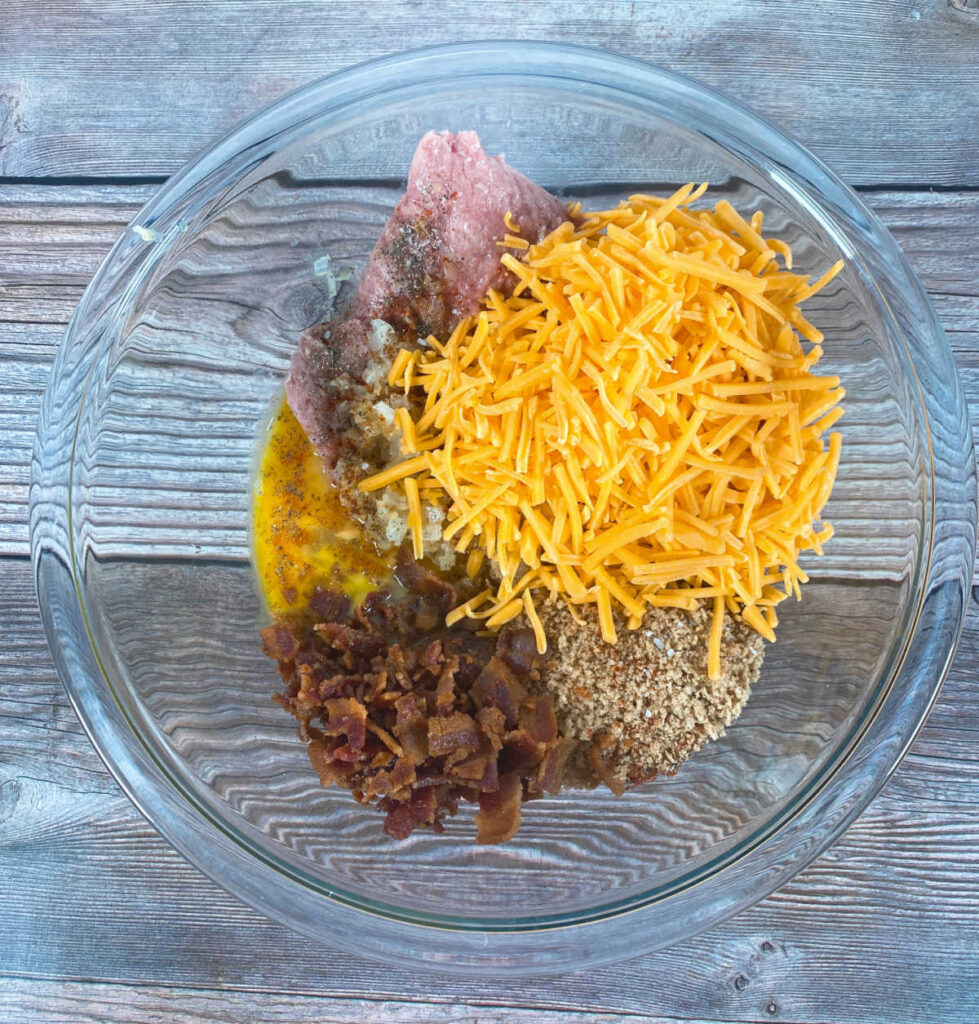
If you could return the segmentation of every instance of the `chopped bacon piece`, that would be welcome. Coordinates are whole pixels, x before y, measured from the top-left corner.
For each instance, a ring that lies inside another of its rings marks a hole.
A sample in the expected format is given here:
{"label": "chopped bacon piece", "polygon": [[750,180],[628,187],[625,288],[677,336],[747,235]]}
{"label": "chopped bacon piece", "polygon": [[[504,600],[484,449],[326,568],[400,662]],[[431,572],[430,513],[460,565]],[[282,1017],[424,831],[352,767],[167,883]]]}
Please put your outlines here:
{"label": "chopped bacon piece", "polygon": [[403,840],[407,838],[418,824],[408,803],[397,803],[388,799],[390,807],[383,823],[383,831],[396,840]]}
{"label": "chopped bacon piece", "polygon": [[404,689],[409,690],[412,684],[407,664],[404,656],[404,652],[400,644],[394,643],[387,652],[385,659],[385,669],[389,677],[393,679]]}
{"label": "chopped bacon piece", "polygon": [[402,572],[413,588],[432,591],[395,600],[378,591],[353,612],[343,596],[320,590],[309,615],[328,618],[296,625],[292,620],[275,624],[263,633],[263,649],[277,660],[285,691],[275,699],[296,717],[313,766],[322,784],[347,788],[358,802],[375,805],[385,813],[384,831],[402,839],[421,826],[441,833],[443,817],[455,813],[460,800],[476,802],[479,843],[499,842],[511,837],[520,823],[520,802],[558,791],[573,744],[560,738],[551,698],[528,695],[523,682],[536,679],[536,660],[526,641],[505,631],[496,638],[481,636],[465,620],[446,630],[441,611],[437,631],[418,632],[419,609],[448,595],[429,571],[402,561]]}
{"label": "chopped bacon piece", "polygon": [[399,757],[394,766],[390,771],[390,777],[393,790],[396,792],[409,786],[415,781],[416,775],[415,767],[411,761],[404,757]]}
{"label": "chopped bacon piece", "polygon": [[315,592],[310,600],[310,608],[320,622],[347,623],[352,619],[352,603],[347,595],[333,591],[319,589]]}
{"label": "chopped bacon piece", "polygon": [[455,675],[459,667],[459,662],[456,656],[452,655],[444,661],[436,686],[436,706],[440,709],[451,709],[455,701],[456,689]]}
{"label": "chopped bacon piece", "polygon": [[395,703],[398,726],[412,725],[426,721],[426,716],[417,696],[413,693],[408,693],[398,699]]}
{"label": "chopped bacon piece", "polygon": [[485,776],[490,759],[489,756],[467,753],[458,763],[454,763],[447,767],[446,771],[448,777],[470,784],[479,783]]}
{"label": "chopped bacon piece", "polygon": [[353,677],[348,674],[338,674],[323,680],[318,684],[316,692],[321,703],[331,698],[345,696],[356,690],[360,682],[357,677]]}
{"label": "chopped bacon piece", "polygon": [[409,593],[426,596],[434,596],[440,599],[446,611],[455,603],[455,589],[445,580],[430,571],[412,557],[410,546],[406,542],[399,550],[395,570],[395,575]]}
{"label": "chopped bacon piece", "polygon": [[507,664],[499,657],[493,656],[482,670],[472,686],[471,694],[479,709],[490,705],[497,708],[503,713],[508,728],[513,728],[517,722],[520,705],[526,696],[526,691]]}
{"label": "chopped bacon piece", "polygon": [[432,595],[419,598],[415,607],[414,614],[413,628],[418,631],[430,633],[436,631],[441,627],[444,616],[447,610],[446,606],[447,602],[441,598]]}
{"label": "chopped bacon piece", "polygon": [[426,669],[434,674],[438,673],[443,660],[442,657],[442,646],[440,641],[436,639],[427,645],[419,661],[419,667]]}
{"label": "chopped bacon piece", "polygon": [[499,772],[498,767],[498,758],[489,740],[483,735],[476,753],[467,753],[459,750],[445,759],[445,769],[447,776],[461,785],[476,786],[477,792],[486,791],[495,791],[498,787]]}
{"label": "chopped bacon piece", "polygon": [[617,796],[623,795],[626,787],[621,779],[614,775],[606,763],[602,753],[603,745],[600,736],[592,742],[588,750],[588,761],[596,776]]}
{"label": "chopped bacon piece", "polygon": [[522,705],[519,716],[519,725],[529,733],[537,743],[550,744],[556,739],[558,730],[552,697],[546,696],[528,698]]}
{"label": "chopped bacon piece", "polygon": [[318,623],[313,629],[322,636],[336,649],[342,651],[349,651],[356,655],[370,657],[382,654],[385,650],[386,646],[382,638],[367,633],[344,624],[332,622]]}
{"label": "chopped bacon piece", "polygon": [[275,624],[262,630],[260,634],[262,641],[262,650],[268,657],[281,661],[290,661],[294,659],[299,650],[300,644],[296,635],[287,627],[281,624]]}
{"label": "chopped bacon piece", "polygon": [[388,813],[383,828],[388,834],[397,839],[405,839],[416,827],[435,824],[438,807],[438,803],[434,788],[424,788],[413,791],[409,801],[398,804]]}
{"label": "chopped bacon piece", "polygon": [[482,845],[501,843],[513,837],[519,828],[521,817],[521,805],[523,797],[522,783],[517,772],[510,772],[499,777],[499,786],[496,792],[481,792],[479,798],[479,810],[475,816],[477,831],[477,843]]}
{"label": "chopped bacon piece", "polygon": [[499,708],[492,706],[488,706],[479,710],[476,716],[481,730],[490,742],[494,750],[498,751],[502,749],[506,726],[506,718]]}
{"label": "chopped bacon piece", "polygon": [[455,712],[445,717],[433,717],[428,720],[428,743],[430,755],[437,757],[453,753],[461,749],[471,752],[479,746],[480,736],[473,718],[467,714],[460,712]]}
{"label": "chopped bacon piece", "polygon": [[536,637],[532,629],[514,629],[500,635],[498,646],[498,653],[512,671],[523,677],[527,677],[536,669],[545,663],[546,657],[540,654],[537,649]]}
{"label": "chopped bacon piece", "polygon": [[542,760],[535,778],[528,786],[530,792],[537,794],[544,792],[554,795],[559,792],[568,763],[577,746],[576,740],[562,739],[554,746],[550,747]]}
{"label": "chopped bacon piece", "polygon": [[321,739],[313,739],[309,744],[307,749],[310,760],[322,786],[327,787],[349,776],[353,771],[353,766],[339,762],[335,759],[328,745]]}
{"label": "chopped bacon piece", "polygon": [[427,721],[422,721],[408,725],[394,725],[393,732],[402,745],[404,754],[414,765],[419,766],[425,763],[429,759]]}
{"label": "chopped bacon piece", "polygon": [[519,728],[507,734],[500,757],[501,767],[504,771],[517,771],[525,775],[532,776],[536,774],[536,767],[542,759],[544,753],[542,744],[538,743],[526,729]]}
{"label": "chopped bacon piece", "polygon": [[404,758],[399,758],[391,769],[383,769],[367,779],[364,788],[364,794],[368,799],[382,797],[397,797],[405,791],[415,781],[415,770],[413,765]]}
{"label": "chopped bacon piece", "polygon": [[402,748],[392,736],[384,729],[372,720],[368,720],[366,724],[367,730],[379,739],[390,751],[398,756],[402,755]]}
{"label": "chopped bacon piece", "polygon": [[366,737],[367,712],[365,706],[353,698],[333,698],[324,702],[325,713],[323,724],[324,733],[331,736],[346,735],[349,746],[355,749],[363,748]]}

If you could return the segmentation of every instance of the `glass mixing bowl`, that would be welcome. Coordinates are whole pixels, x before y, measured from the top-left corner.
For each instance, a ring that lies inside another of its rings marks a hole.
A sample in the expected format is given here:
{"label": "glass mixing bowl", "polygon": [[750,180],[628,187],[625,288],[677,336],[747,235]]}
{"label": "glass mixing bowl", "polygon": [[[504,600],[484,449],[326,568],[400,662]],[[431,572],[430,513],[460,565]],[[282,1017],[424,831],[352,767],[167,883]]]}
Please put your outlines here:
{"label": "glass mixing bowl", "polygon": [[[78,307],[54,366],[40,421],[31,492],[32,543],[41,612],[60,675],[95,746],[130,798],[172,844],[212,878],[273,918],[329,943],[381,959],[463,972],[540,973],[611,961],[682,940],[769,894],[828,845],[865,806],[901,758],[935,697],[956,643],[969,591],[976,519],[972,438],[950,351],[925,294],[893,240],[857,197],[808,153],[735,104],[687,80],[643,64],[590,50],[545,44],[485,43],[416,52],[358,67],[296,92],[237,129],[168,183],[113,248]],[[843,460],[827,516],[837,530],[824,558],[805,562],[812,577],[801,604],[786,607],[779,636],[741,720],[679,772],[616,798],[607,792],[575,793],[535,802],[515,840],[501,847],[476,847],[471,821],[461,814],[441,837],[418,832],[400,846],[381,834],[379,814],[318,785],[290,717],[269,700],[278,683],[256,640],[263,616],[249,560],[249,490],[259,426],[278,390],[298,334],[332,308],[334,282],[322,267],[360,269],[398,196],[418,137],[431,128],[477,129],[485,146],[551,190],[601,206],[627,193],[704,180],[741,210],[763,209],[766,229],[790,242],[802,271],[818,274],[842,255],[847,269],[806,308],[826,335],[824,372],[840,374],[847,389]]]}

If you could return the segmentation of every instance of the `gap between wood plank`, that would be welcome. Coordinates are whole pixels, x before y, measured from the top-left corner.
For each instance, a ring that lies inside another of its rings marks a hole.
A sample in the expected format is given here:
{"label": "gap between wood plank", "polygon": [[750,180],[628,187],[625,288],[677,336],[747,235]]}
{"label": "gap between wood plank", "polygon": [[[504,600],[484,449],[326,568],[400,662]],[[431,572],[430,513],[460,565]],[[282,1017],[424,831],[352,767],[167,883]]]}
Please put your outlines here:
{"label": "gap between wood plank", "polygon": [[[162,186],[170,179],[170,175],[123,176],[0,176],[0,186],[92,187],[97,186]],[[944,194],[949,193],[979,193],[979,186],[967,184],[931,184],[926,182],[904,183],[878,183],[849,185],[858,194],[874,194],[887,192]]]}
{"label": "gap between wood plank", "polygon": [[163,185],[171,176],[163,175],[131,176],[108,176],[0,176],[0,186],[28,185],[60,187],[111,186],[126,186]]}

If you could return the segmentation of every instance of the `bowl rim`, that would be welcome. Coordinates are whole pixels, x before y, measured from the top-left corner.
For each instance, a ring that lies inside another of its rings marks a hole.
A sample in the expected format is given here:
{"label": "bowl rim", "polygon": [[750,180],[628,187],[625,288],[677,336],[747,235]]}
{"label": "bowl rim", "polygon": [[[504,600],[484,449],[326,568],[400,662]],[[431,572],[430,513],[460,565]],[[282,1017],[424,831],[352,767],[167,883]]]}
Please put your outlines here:
{"label": "bowl rim", "polygon": [[[590,48],[543,42],[485,41],[423,48],[370,61],[302,87],[239,125],[169,180],[134,219],[132,227],[162,233],[163,244],[141,245],[128,229],[107,256],[79,304],[55,363],[40,418],[31,485],[31,541],[38,595],[48,641],[68,695],[93,744],[131,800],[156,829],[190,861],[223,886],[272,917],[319,938],[347,939],[350,922],[364,913],[381,922],[380,940],[346,944],[369,955],[466,973],[482,962],[499,966],[516,937],[617,925],[616,939],[569,964],[564,946],[555,947],[560,955],[531,955],[523,942],[508,969],[527,974],[613,960],[668,944],[681,934],[675,927],[641,940],[635,935],[639,916],[697,885],[702,893],[760,847],[772,842],[803,815],[833,806],[837,816],[803,854],[769,865],[765,884],[747,888],[738,898],[720,891],[695,915],[697,930],[714,924],[770,893],[833,842],[883,785],[912,741],[937,695],[960,634],[972,574],[951,594],[942,591],[938,617],[953,623],[946,645],[928,652],[927,665],[915,667],[897,743],[862,755],[875,769],[873,784],[855,793],[826,794],[879,716],[882,698],[841,743],[847,750],[819,773],[818,782],[732,855],[720,855],[721,866],[682,885],[671,883],[668,892],[576,913],[533,918],[469,920],[409,912],[313,884],[338,920],[324,927],[323,915],[283,914],[283,903],[269,895],[269,884],[249,877],[250,863],[259,858],[276,873],[276,884],[311,886],[299,872],[277,866],[185,794],[161,792],[177,782],[140,739],[114,692],[114,713],[102,710],[97,679],[85,676],[99,656],[93,643],[86,658],[81,639],[57,629],[72,600],[87,624],[83,592],[76,575],[71,517],[71,468],[68,474],[67,523],[51,513],[51,494],[65,466],[52,464],[48,434],[56,423],[64,433],[63,386],[59,384],[72,345],[86,346],[90,361],[70,367],[82,396],[74,425],[80,420],[86,380],[94,369],[98,338],[78,339],[79,326],[118,285],[120,266],[127,281],[116,308],[123,308],[181,229],[185,200],[201,182],[246,152],[252,160],[270,139],[281,139],[283,124],[300,131],[306,116],[324,116],[356,101],[378,101],[424,76],[442,82],[483,76],[550,80],[567,78],[601,86],[648,100],[666,94],[717,109],[718,134],[770,159],[785,177],[776,185],[812,200],[832,196],[834,209],[848,218],[846,227],[883,248],[893,264],[922,333],[934,347],[939,379],[946,376],[944,398],[950,406],[965,407],[947,343],[926,295],[894,241],[865,205],[812,155],[753,114],[714,91],[654,65]],[[926,482],[930,497],[929,534],[920,571],[924,582],[931,575],[940,492],[931,433],[940,406],[918,379],[917,363],[906,351],[911,377],[915,379],[932,479]],[[971,516],[945,544],[971,565],[975,541],[975,472],[968,418],[958,431],[952,462],[967,448],[969,455],[959,490],[971,491]],[[908,665],[905,657],[920,625],[930,588],[921,586],[898,665],[881,684],[888,691]],[[194,811],[220,830],[222,843],[203,850]],[[467,935],[461,957],[450,949]],[[415,948],[406,956],[396,943]],[[112,681],[99,665],[111,693]]]}

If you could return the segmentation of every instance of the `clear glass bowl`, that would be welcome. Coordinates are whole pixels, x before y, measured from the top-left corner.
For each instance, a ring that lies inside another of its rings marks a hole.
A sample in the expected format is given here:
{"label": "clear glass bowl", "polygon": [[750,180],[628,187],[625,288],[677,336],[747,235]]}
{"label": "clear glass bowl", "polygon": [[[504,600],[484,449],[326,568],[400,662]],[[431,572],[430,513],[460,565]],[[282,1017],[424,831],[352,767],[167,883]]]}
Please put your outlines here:
{"label": "clear glass bowl", "polygon": [[[950,351],[923,290],[893,240],[857,197],[808,153],[735,104],[689,81],[643,64],[589,50],[529,43],[484,43],[416,52],[362,66],[296,92],[242,126],[169,182],[116,244],[81,301],[56,361],[39,425],[31,494],[32,543],[41,611],[52,651],[75,708],[107,765],[142,812],[171,843],[212,878],[270,916],[324,941],[377,958],[462,972],[542,973],[624,958],[686,938],[765,896],[825,848],[865,806],[898,762],[930,708],[954,649],[969,592],[976,519],[972,438]],[[316,260],[359,269],[398,196],[415,143],[428,128],[471,129],[533,179],[589,205],[612,202],[626,193],[703,179],[742,210],[764,209],[766,229],[790,241],[803,271],[819,273],[842,255],[847,269],[808,308],[826,335],[826,371],[842,375],[847,391],[843,461],[827,516],[838,530],[799,604],[786,609],[781,631],[742,719],[678,773],[616,798],[607,792],[569,793],[533,804],[516,840],[500,848],[473,846],[471,821],[460,815],[440,838],[418,833],[399,846],[381,834],[378,814],[318,785],[289,717],[269,700],[277,682],[256,644],[262,613],[249,561],[248,498],[258,425],[277,390],[300,331],[330,310],[330,290]]]}

